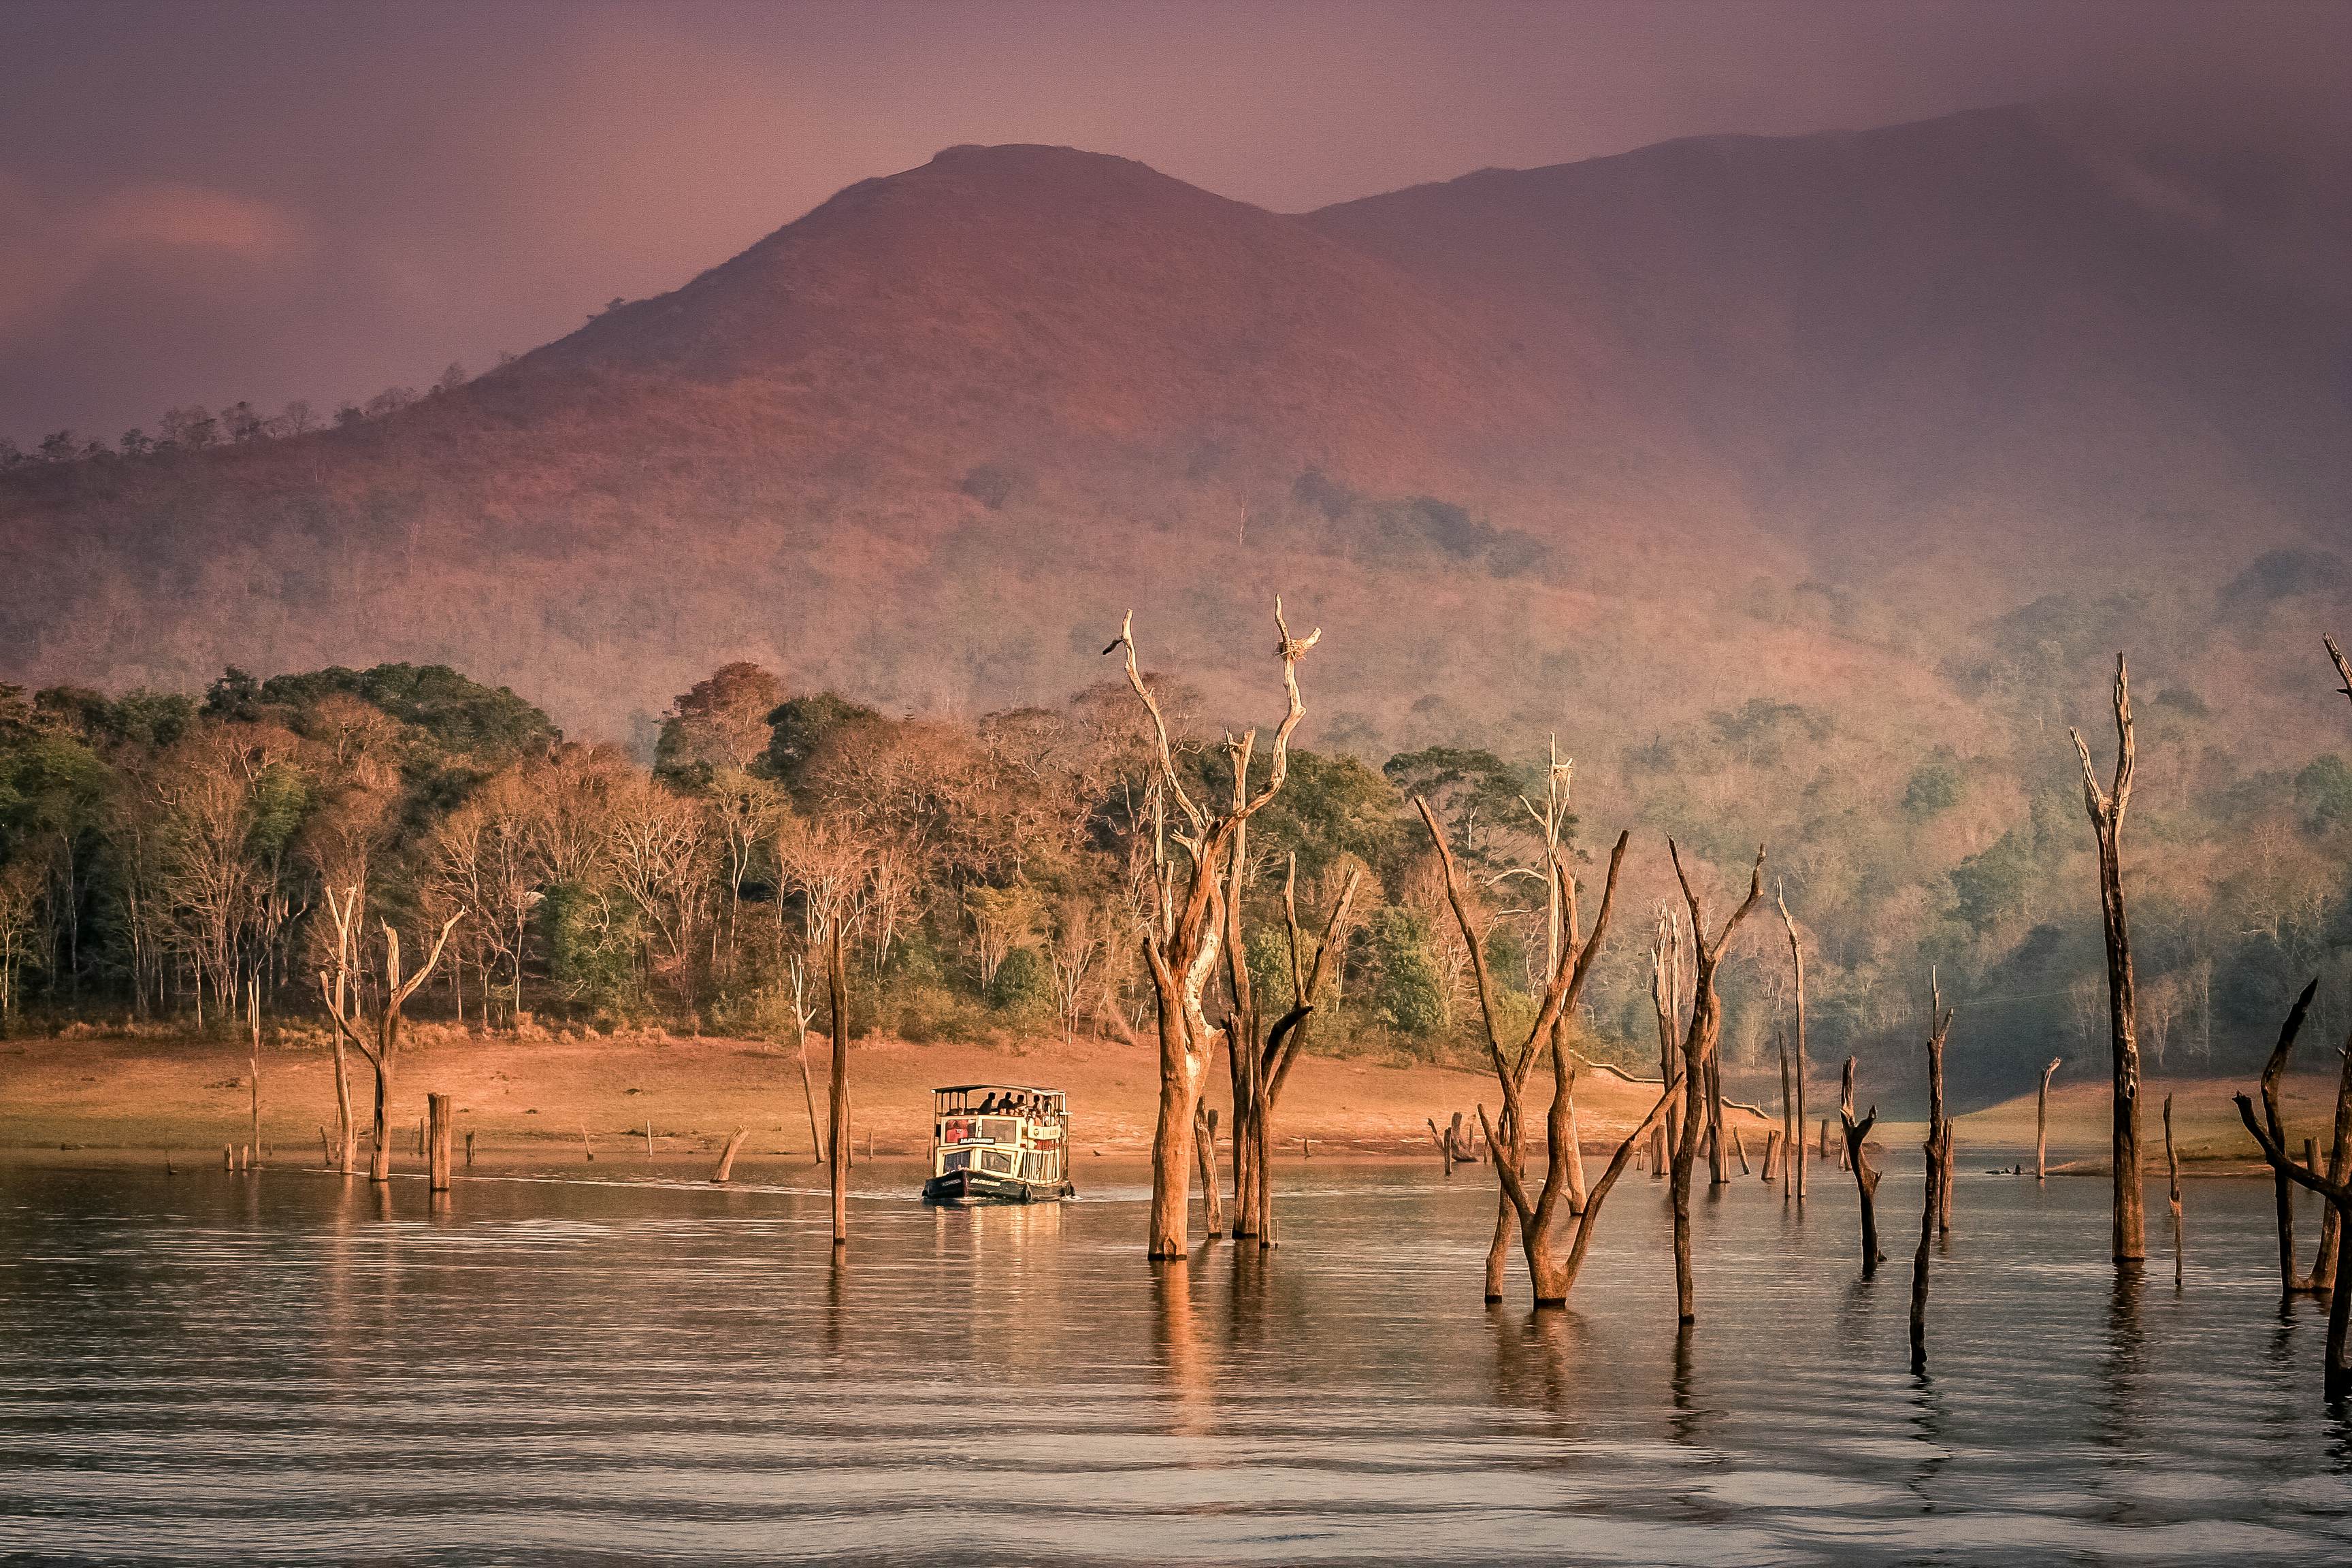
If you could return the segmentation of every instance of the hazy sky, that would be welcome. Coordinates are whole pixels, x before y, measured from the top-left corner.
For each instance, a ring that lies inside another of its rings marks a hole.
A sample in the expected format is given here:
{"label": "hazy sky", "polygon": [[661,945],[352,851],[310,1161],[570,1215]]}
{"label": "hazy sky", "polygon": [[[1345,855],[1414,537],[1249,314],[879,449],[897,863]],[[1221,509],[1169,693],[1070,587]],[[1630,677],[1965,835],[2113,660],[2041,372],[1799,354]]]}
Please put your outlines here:
{"label": "hazy sky", "polygon": [[661,292],[740,249],[856,179],[906,168],[956,142],[1053,142],[1128,155],[1223,195],[1293,210],[1493,165],[1538,166],[1707,132],[1788,132],[1877,124],[2063,92],[2237,81],[2247,95],[2340,89],[2352,48],[2352,4],[205,4],[9,0],[0,6],[0,432],[25,443],[63,425],[110,437],[177,403],[308,398],[322,409],[394,384],[424,384],[454,358],[474,369],[568,331],[609,298]]}

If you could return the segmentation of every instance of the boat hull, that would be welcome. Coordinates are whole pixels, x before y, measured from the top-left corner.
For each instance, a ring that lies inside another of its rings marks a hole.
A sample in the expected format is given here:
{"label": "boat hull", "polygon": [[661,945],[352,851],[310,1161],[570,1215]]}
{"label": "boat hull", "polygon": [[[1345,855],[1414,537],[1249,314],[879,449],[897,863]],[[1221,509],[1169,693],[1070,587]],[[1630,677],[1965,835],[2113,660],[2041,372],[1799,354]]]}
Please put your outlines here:
{"label": "boat hull", "polygon": [[949,1172],[928,1180],[922,1191],[922,1200],[927,1204],[949,1206],[971,1206],[982,1205],[1049,1203],[1075,1197],[1075,1189],[1069,1182],[1051,1183],[1032,1182],[997,1173],[967,1169]]}

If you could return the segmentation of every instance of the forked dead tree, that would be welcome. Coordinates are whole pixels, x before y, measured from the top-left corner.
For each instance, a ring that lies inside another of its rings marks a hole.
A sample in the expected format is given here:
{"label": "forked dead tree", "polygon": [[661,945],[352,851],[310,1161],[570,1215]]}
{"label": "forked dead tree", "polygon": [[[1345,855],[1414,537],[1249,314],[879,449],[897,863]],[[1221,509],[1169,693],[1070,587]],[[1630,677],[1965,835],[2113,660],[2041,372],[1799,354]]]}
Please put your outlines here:
{"label": "forked dead tree", "polygon": [[1776,891],[1776,901],[1784,924],[1790,952],[1793,977],[1793,1010],[1795,1100],[1790,1140],[1793,1152],[1793,1192],[1801,1209],[1807,1194],[1808,1150],[1804,1131],[1807,1122],[1806,1092],[1806,997],[1803,953],[1797,929],[1786,903],[1784,885]]}
{"label": "forked dead tree", "polygon": [[[1537,1307],[1562,1305],[1583,1264],[1602,1203],[1631,1160],[1639,1142],[1669,1105],[1679,1085],[1670,1081],[1642,1121],[1628,1132],[1579,1206],[1570,1201],[1575,1066],[1554,1031],[1561,1016],[1572,1014],[1605,937],[1630,835],[1622,832],[1612,853],[1603,892],[1590,935],[1580,942],[1563,941],[1547,982],[1537,1017],[1516,1053],[1507,1053],[1496,1026],[1496,998],[1480,933],[1462,891],[1454,858],[1435,815],[1424,799],[1414,803],[1437,848],[1451,909],[1468,949],[1489,1057],[1502,1092],[1505,1114],[1516,1130],[1527,1125],[1520,1089],[1526,1065],[1549,1047],[1554,1085],[1547,1117],[1547,1170],[1539,1192],[1529,1192],[1519,1136],[1501,1139],[1481,1107],[1481,1124],[1502,1189],[1516,1217]],[[1557,883],[1565,907],[1575,897],[1571,874],[1557,847],[1548,847],[1548,873]],[[1576,1219],[1572,1241],[1561,1233],[1570,1217]],[[1496,1298],[1496,1281],[1489,1275],[1488,1299]]]}
{"label": "forked dead tree", "polygon": [[[1255,1237],[1262,1248],[1274,1246],[1276,1238],[1271,1203],[1273,1120],[1289,1075],[1306,1044],[1318,1002],[1337,963],[1362,874],[1360,867],[1350,868],[1310,955],[1306,950],[1297,908],[1295,853],[1286,861],[1283,897],[1286,942],[1295,1005],[1267,1030],[1262,1044],[1256,1044],[1255,1007],[1239,1008],[1227,1025],[1234,1109],[1234,1238]],[[1244,951],[1238,917],[1229,920],[1229,974],[1239,996],[1248,996],[1245,962],[1234,971],[1230,955]],[[1229,893],[1229,909],[1238,907]]]}
{"label": "forked dead tree", "polygon": [[2118,739],[2117,760],[2110,786],[2101,788],[2088,746],[2078,731],[2070,731],[2081,762],[2084,801],[2096,842],[2109,990],[2113,1088],[2112,1178],[2113,1195],[2112,1253],[2118,1264],[2140,1263],[2145,1254],[2144,1190],[2138,1121],[2140,1074],[2134,974],[2126,908],[2120,879],[2119,833],[2128,805],[2136,764],[2126,661],[2118,655],[2112,703]]}
{"label": "forked dead tree", "polygon": [[1679,1321],[1695,1321],[1695,1285],[1691,1258],[1690,1186],[1699,1138],[1709,1125],[1712,1110],[1706,1087],[1710,1082],[1722,1021],[1716,980],[1723,955],[1741,923],[1762,899],[1765,851],[1759,845],[1747,896],[1710,941],[1705,903],[1680,861],[1678,846],[1669,838],[1670,855],[1688,909],[1694,974],[1690,1016],[1681,1052],[1684,1073],[1684,1124],[1674,1152],[1672,1197]]}
{"label": "forked dead tree", "polygon": [[[2278,1110],[2278,1086],[2286,1070],[2294,1045],[2315,994],[2318,981],[2315,977],[2302,992],[2289,1012],[2261,1076],[2261,1091],[2269,1142],[2284,1152],[2288,1142]],[[2273,1162],[2274,1208],[2283,1296],[2310,1293],[2314,1280],[2298,1272],[2294,1235],[2292,1174]]]}
{"label": "forked dead tree", "polygon": [[[1153,985],[1159,1024],[1160,1085],[1153,1145],[1153,1194],[1149,1227],[1149,1254],[1157,1260],[1186,1258],[1193,1117],[1221,1032],[1210,1025],[1203,1009],[1202,993],[1215,967],[1226,924],[1222,877],[1240,826],[1276,796],[1286,778],[1288,742],[1305,711],[1296,676],[1297,663],[1320,637],[1319,628],[1302,640],[1291,636],[1277,597],[1275,613],[1287,709],[1275,734],[1266,784],[1253,791],[1244,788],[1227,812],[1211,812],[1192,798],[1175,764],[1167,721],[1139,666],[1130,612],[1109,652],[1124,648],[1127,678],[1152,722],[1159,773],[1155,794],[1154,893],[1141,944]],[[1235,775],[1246,782],[1254,731],[1235,742]],[[1171,839],[1185,858],[1181,868],[1167,848]],[[1169,821],[1171,806],[1181,821]]]}
{"label": "forked dead tree", "polygon": [[332,977],[325,969],[318,973],[321,994],[339,1035],[359,1051],[373,1070],[374,1094],[370,1180],[381,1183],[390,1180],[388,1112],[405,1002],[429,978],[463,914],[454,914],[444,923],[426,957],[413,973],[404,974],[399,935],[388,921],[382,924],[384,941],[383,972],[376,1011],[363,1018],[357,1002],[362,991],[354,920],[358,890],[352,887],[339,897],[331,889],[327,897],[339,931]]}
{"label": "forked dead tree", "polygon": [[2047,1109],[2049,1090],[2053,1077],[2062,1065],[2062,1058],[2053,1058],[2042,1072],[2037,1097],[2036,1151],[2036,1176],[2038,1181],[2046,1180],[2047,1125]]}
{"label": "forked dead tree", "polygon": [[1922,1376],[1926,1371],[1926,1310],[1928,1298],[1933,1242],[1941,1226],[1943,1189],[1949,1179],[1948,1153],[1951,1141],[1951,1124],[1944,1105],[1944,1050],[1953,1014],[1941,1005],[1940,990],[1931,975],[1930,1025],[1927,1044],[1930,1101],[1928,1132],[1924,1148],[1924,1196],[1920,1236],[1915,1255],[1909,1322],[1912,1373]]}
{"label": "forked dead tree", "polygon": [[1846,1058],[1842,1083],[1840,1114],[1846,1156],[1855,1178],[1859,1205],[1864,1279],[1874,1278],[1876,1266],[1885,1257],[1879,1247],[1874,1199],[1881,1173],[1870,1166],[1866,1155],[1866,1142],[1875,1121],[1875,1107],[1857,1122],[1853,1115],[1855,1058]]}
{"label": "forked dead tree", "polygon": [[[2352,1185],[2325,1177],[2295,1162],[2274,1131],[2281,1122],[2277,1103],[2278,1074],[2266,1070],[2263,1080],[2263,1113],[2258,1118],[2249,1097],[2242,1093],[2233,1097],[2242,1121],[2275,1173],[2321,1194],[2341,1220],[2352,1211]],[[2352,1397],[2352,1351],[2347,1351],[2347,1330],[2352,1328],[2352,1289],[2331,1291],[2324,1374],[2324,1397],[2331,1405]],[[2282,1031],[2282,1053],[2290,1048],[2314,991],[2307,987]],[[2338,1083],[2337,1118],[2342,1119],[2352,1098],[2352,1053],[2347,1053],[2345,1070]]]}

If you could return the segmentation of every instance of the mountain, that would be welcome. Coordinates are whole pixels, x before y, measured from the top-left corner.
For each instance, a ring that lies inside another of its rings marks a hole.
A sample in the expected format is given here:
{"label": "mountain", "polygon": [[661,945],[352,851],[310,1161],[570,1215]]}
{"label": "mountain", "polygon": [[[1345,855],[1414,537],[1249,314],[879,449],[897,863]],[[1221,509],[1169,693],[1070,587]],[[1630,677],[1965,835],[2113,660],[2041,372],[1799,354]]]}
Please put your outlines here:
{"label": "mountain", "polygon": [[2352,304],[2326,250],[2344,236],[2342,163],[2197,142],[2110,112],[2023,107],[1848,134],[1703,138],[1557,168],[1484,173],[1297,216],[1210,195],[1129,161],[1053,147],[953,147],[919,168],[858,184],[668,295],[616,306],[561,342],[393,414],[292,438],[141,458],[25,466],[0,477],[0,671],[17,680],[190,686],[231,662],[266,671],[336,662],[446,661],[538,699],[575,730],[640,737],[674,691],[733,657],[899,709],[971,710],[1055,698],[1102,673],[1093,656],[1130,604],[1153,658],[1201,671],[1215,705],[1265,704],[1265,610],[1276,591],[1328,632],[1309,679],[1322,744],[1380,747],[1475,737],[1519,744],[1562,724],[1622,737],[1756,700],[1830,703],[1865,689],[1904,731],[1966,736],[1975,696],[1951,668],[1999,660],[2021,634],[2006,619],[2053,594],[2138,597],[2148,651],[2252,691],[2285,652],[2255,637],[2213,653],[2210,627],[2317,587],[2342,609]]}

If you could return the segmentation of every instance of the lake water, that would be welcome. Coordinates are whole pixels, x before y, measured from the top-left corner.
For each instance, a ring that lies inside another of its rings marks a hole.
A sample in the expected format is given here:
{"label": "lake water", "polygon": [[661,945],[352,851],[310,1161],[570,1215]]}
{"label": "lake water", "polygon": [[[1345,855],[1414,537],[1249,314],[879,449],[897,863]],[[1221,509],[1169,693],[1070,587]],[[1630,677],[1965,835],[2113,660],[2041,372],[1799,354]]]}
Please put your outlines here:
{"label": "lake water", "polygon": [[823,1194],[806,1169],[765,1167],[731,1190],[616,1167],[467,1179],[441,1214],[412,1177],[384,1194],[318,1173],[0,1168],[0,1561],[507,1563],[864,1561],[1618,1563],[2352,1562],[2352,1430],[2320,1404],[2321,1310],[2277,1305],[2265,1183],[2191,1182],[2188,1279],[2176,1294],[2159,1190],[2150,1230],[2166,1237],[2137,1291],[2115,1288],[2101,1181],[1962,1175],[1953,1236],[1935,1271],[1929,1377],[1908,1374],[1906,1326],[1918,1162],[1897,1155],[1883,1186],[1888,1264],[1859,1284],[1851,1181],[1825,1172],[1801,1220],[1753,1180],[1700,1205],[1700,1323],[1677,1341],[1663,1184],[1628,1173],[1570,1312],[1484,1307],[1477,1288],[1492,1196],[1483,1171],[1290,1158],[1280,1168],[1286,1245],[1264,1258],[1217,1243],[1174,1274],[1145,1263],[1142,1173],[1100,1161],[1067,1206],[931,1213],[911,1201],[911,1167],[865,1167],[847,1261],[833,1264]]}

